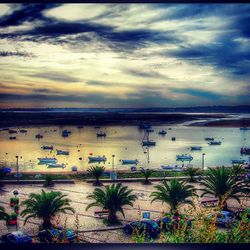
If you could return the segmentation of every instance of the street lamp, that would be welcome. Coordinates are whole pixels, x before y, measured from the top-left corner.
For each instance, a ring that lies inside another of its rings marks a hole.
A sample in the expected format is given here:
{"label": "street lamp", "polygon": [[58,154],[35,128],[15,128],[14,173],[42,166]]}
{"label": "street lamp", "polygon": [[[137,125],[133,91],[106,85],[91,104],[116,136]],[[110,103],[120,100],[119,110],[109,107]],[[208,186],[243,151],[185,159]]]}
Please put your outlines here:
{"label": "street lamp", "polygon": [[207,154],[203,153],[202,156],[202,168],[204,171],[205,167],[205,155]]}
{"label": "street lamp", "polygon": [[113,153],[112,158],[112,170],[114,174],[114,161],[115,155]]}
{"label": "street lamp", "polygon": [[18,160],[19,156],[16,156],[17,162],[16,160],[17,170],[17,175],[16,178],[17,176],[17,181],[19,181],[19,169]]}

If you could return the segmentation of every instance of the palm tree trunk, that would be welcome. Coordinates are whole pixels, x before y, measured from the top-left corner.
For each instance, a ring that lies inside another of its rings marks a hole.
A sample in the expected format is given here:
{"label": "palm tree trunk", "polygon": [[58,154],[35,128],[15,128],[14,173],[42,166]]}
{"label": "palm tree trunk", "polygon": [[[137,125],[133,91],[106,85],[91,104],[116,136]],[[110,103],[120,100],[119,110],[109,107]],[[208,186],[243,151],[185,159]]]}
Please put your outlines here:
{"label": "palm tree trunk", "polygon": [[116,212],[112,211],[110,211],[108,215],[108,221],[110,224],[114,224],[118,222],[117,215],[116,217]]}
{"label": "palm tree trunk", "polygon": [[50,218],[46,217],[44,217],[43,220],[43,224],[42,225],[43,229],[48,229],[52,227],[52,222],[51,224]]}

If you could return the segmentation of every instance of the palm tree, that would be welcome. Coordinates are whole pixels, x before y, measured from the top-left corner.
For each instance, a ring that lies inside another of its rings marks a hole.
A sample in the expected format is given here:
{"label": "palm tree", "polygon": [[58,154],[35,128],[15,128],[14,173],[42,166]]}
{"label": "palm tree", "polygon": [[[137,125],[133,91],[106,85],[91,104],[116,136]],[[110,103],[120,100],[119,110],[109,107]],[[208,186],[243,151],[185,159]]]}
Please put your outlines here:
{"label": "palm tree", "polygon": [[141,168],[141,172],[145,179],[143,183],[146,185],[149,184],[151,184],[150,180],[149,182],[149,177],[152,176],[152,175],[154,171],[150,169],[147,169]]}
{"label": "palm tree", "polygon": [[54,179],[53,175],[49,174],[48,174],[44,176],[46,177],[45,178],[44,187],[50,187],[54,185],[54,181],[53,181]]}
{"label": "palm tree", "polygon": [[236,181],[233,172],[228,170],[223,166],[224,167],[218,167],[214,169],[210,168],[208,169],[206,177],[201,181],[201,185],[205,187],[201,189],[202,193],[201,198],[207,194],[209,194],[213,195],[219,199],[219,206],[223,209],[227,209],[227,199],[229,198],[234,199],[240,203],[240,197],[245,197],[243,196],[249,195],[250,189],[246,184],[244,181]]}
{"label": "palm tree", "polygon": [[64,195],[60,192],[56,192],[52,191],[50,192],[46,192],[42,190],[41,194],[37,194],[33,193],[30,194],[28,199],[22,202],[22,206],[23,205],[27,207],[21,212],[21,216],[25,217],[25,219],[24,223],[25,223],[31,218],[38,218],[43,220],[43,222],[42,226],[44,229],[49,228],[51,228],[52,225],[51,220],[56,214],[61,213],[65,213],[68,211],[75,212],[73,208],[71,207],[70,206],[70,200]]}
{"label": "palm tree", "polygon": [[93,185],[100,186],[101,184],[101,182],[99,180],[100,178],[103,174],[105,170],[106,169],[102,166],[93,166],[91,167],[87,170],[91,176],[93,176],[96,180],[93,184]]}
{"label": "palm tree", "polygon": [[104,190],[97,188],[95,189],[93,194],[89,195],[90,196],[86,197],[95,201],[93,202],[86,207],[86,211],[87,210],[91,207],[97,206],[102,207],[103,210],[108,210],[108,223],[110,224],[114,224],[118,222],[119,222],[117,218],[117,212],[121,212],[124,217],[125,217],[123,206],[128,205],[133,207],[133,202],[137,199],[136,195],[131,194],[132,190],[129,190],[127,186],[123,186],[121,185],[123,184],[119,183],[118,184],[114,184],[106,186]]}
{"label": "palm tree", "polygon": [[183,181],[179,181],[176,179],[172,179],[169,183],[165,181],[164,180],[162,184],[154,186],[157,191],[152,192],[150,196],[151,197],[153,197],[151,203],[157,200],[162,201],[162,203],[166,203],[170,206],[171,210],[171,213],[178,213],[178,207],[183,204],[188,204],[194,207],[193,201],[189,199],[194,196],[197,196],[196,191],[196,189],[191,185]]}
{"label": "palm tree", "polygon": [[200,174],[200,169],[191,167],[190,167],[188,168],[187,168],[186,172],[190,178],[189,182],[190,181],[191,182],[195,182],[195,178],[194,177]]}
{"label": "palm tree", "polygon": [[6,220],[6,219],[8,215],[5,211],[4,207],[0,206],[0,220]]}

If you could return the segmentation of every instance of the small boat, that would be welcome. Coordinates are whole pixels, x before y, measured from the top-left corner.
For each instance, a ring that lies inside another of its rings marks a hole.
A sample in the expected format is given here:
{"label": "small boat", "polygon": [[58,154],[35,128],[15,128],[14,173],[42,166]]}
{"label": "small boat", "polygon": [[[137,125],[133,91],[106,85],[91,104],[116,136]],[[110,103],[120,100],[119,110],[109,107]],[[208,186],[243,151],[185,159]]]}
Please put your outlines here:
{"label": "small boat", "polygon": [[250,128],[246,127],[241,127],[240,130],[250,130]]}
{"label": "small boat", "polygon": [[155,146],[156,144],[156,142],[155,141],[147,140],[143,140],[142,143],[143,146]]}
{"label": "small boat", "polygon": [[204,137],[204,140],[209,141],[214,141],[214,138],[210,137],[206,137],[205,139]]}
{"label": "small boat", "polygon": [[102,131],[98,132],[96,134],[97,137],[106,137],[106,133]]}
{"label": "small boat", "polygon": [[145,131],[150,132],[154,132],[154,130],[152,129],[148,129]]}
{"label": "small boat", "polygon": [[130,169],[132,171],[137,171],[137,167],[135,166],[131,166]]}
{"label": "small boat", "polygon": [[8,138],[11,140],[15,140],[16,138],[16,136],[12,136]]}
{"label": "small boat", "polygon": [[200,146],[191,146],[190,149],[190,150],[194,151],[192,150],[202,150],[202,147]]}
{"label": "small boat", "polygon": [[28,131],[24,129],[22,129],[21,128],[20,133],[27,133]]}
{"label": "small boat", "polygon": [[57,161],[57,159],[55,158],[49,158],[45,157],[47,158],[39,158],[37,159],[41,162],[39,163],[56,163]]}
{"label": "small boat", "polygon": [[41,147],[43,150],[53,150],[53,146],[49,146],[46,145]]}
{"label": "small boat", "polygon": [[104,160],[104,162],[108,159],[104,156],[100,157],[102,156],[95,156],[97,157],[91,156],[88,157],[88,158],[90,162],[103,162]]}
{"label": "small boat", "polygon": [[57,155],[69,155],[69,151],[57,150]]}
{"label": "small boat", "polygon": [[241,159],[233,159],[235,160],[231,160],[232,164],[244,164],[245,162],[245,160]]}
{"label": "small boat", "polygon": [[245,154],[249,155],[250,153],[250,148],[246,148],[242,147],[240,151],[241,154]]}
{"label": "small boat", "polygon": [[71,170],[74,172],[79,170],[78,169],[77,166],[72,166]]}
{"label": "small boat", "polygon": [[221,141],[211,141],[207,144],[212,145],[221,145]]}
{"label": "small boat", "polygon": [[174,141],[176,140],[176,137],[172,137],[171,140]]}
{"label": "small boat", "polygon": [[64,130],[62,132],[62,137],[68,137],[71,132],[72,131]]}
{"label": "small boat", "polygon": [[14,133],[18,133],[16,132],[18,131],[14,130],[9,129],[8,132],[8,133],[13,134]]}
{"label": "small boat", "polygon": [[160,135],[166,135],[168,133],[164,130],[162,130],[157,133]]}
{"label": "small boat", "polygon": [[194,158],[190,155],[183,154],[181,155],[176,155],[176,160],[181,161],[192,161],[193,159]]}
{"label": "small boat", "polygon": [[122,165],[129,164],[136,164],[136,165],[140,162],[137,160],[121,160],[122,164]]}
{"label": "small boat", "polygon": [[34,136],[36,137],[35,138],[39,139],[43,138],[43,136],[39,134],[38,134]]}
{"label": "small boat", "polygon": [[7,174],[7,173],[11,173],[12,169],[7,167],[3,167],[5,168],[2,168],[2,173]]}
{"label": "small boat", "polygon": [[175,169],[175,166],[163,165],[160,167],[165,170],[171,170]]}
{"label": "small boat", "polygon": [[48,168],[65,168],[65,164],[49,163],[48,166]]}

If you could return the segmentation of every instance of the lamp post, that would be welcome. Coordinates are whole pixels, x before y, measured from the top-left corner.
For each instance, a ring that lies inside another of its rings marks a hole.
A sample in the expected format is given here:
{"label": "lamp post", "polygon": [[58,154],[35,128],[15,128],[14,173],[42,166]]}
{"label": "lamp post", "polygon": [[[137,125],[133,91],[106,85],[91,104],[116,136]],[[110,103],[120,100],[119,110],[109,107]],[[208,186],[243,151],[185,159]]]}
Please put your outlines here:
{"label": "lamp post", "polygon": [[205,155],[207,154],[203,153],[202,156],[202,168],[204,171],[205,167]]}
{"label": "lamp post", "polygon": [[112,170],[114,174],[114,161],[115,155],[113,153],[112,158]]}
{"label": "lamp post", "polygon": [[17,176],[17,181],[19,181],[19,167],[18,162],[19,156],[16,156],[17,162],[16,160],[17,170],[17,175],[16,178]]}

